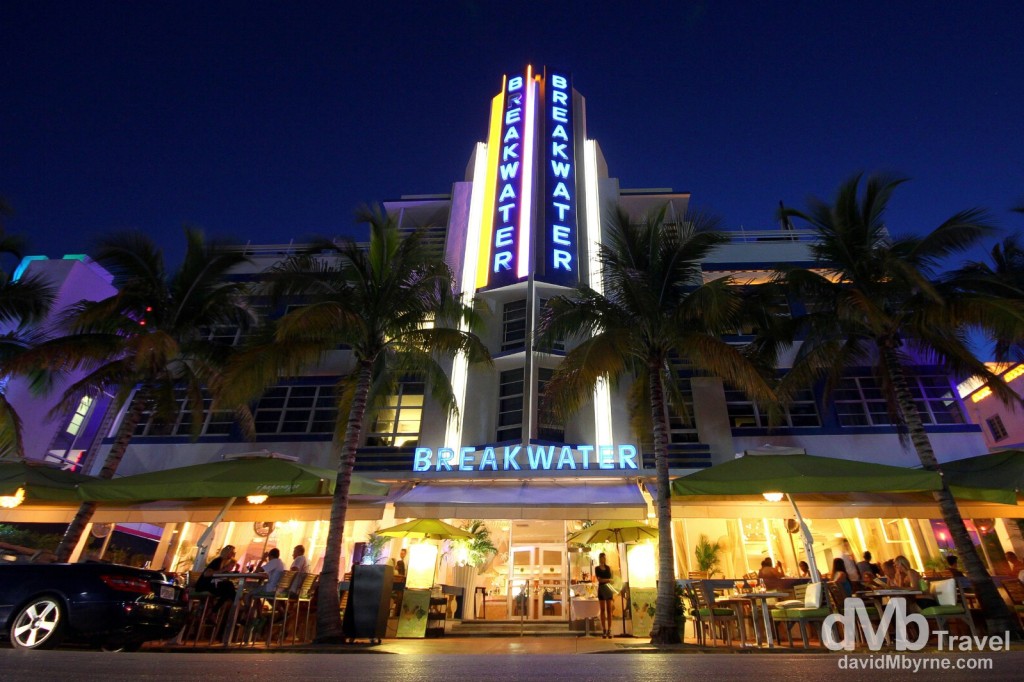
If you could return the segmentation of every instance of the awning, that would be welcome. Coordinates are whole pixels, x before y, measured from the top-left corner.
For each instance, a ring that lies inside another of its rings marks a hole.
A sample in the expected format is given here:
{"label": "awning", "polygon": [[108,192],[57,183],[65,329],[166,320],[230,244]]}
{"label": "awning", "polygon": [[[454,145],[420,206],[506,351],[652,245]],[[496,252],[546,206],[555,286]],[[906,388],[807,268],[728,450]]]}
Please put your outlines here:
{"label": "awning", "polygon": [[647,504],[636,482],[544,481],[487,482],[477,480],[470,484],[421,483],[394,502],[396,517],[575,520],[618,519],[645,519],[647,514]]}
{"label": "awning", "polygon": [[[99,505],[92,520],[95,523],[151,523],[156,524],[176,522],[210,523],[223,507],[223,501],[174,501],[143,503],[123,506]],[[313,498],[279,498],[281,502],[253,505],[239,500],[225,515],[224,520],[240,522],[267,521],[328,521],[330,517],[331,497]],[[78,504],[24,504],[14,509],[0,509],[0,523],[70,523],[78,509]],[[346,521],[382,519],[385,502],[350,502],[346,515]]]}
{"label": "awning", "polygon": [[[871,493],[815,494],[808,493],[795,496],[804,517],[814,519],[881,518],[941,519],[942,515],[937,504],[929,493],[905,493],[895,494]],[[759,496],[693,496],[684,498],[673,497],[671,506],[673,519],[695,518],[770,518],[785,519],[793,516],[792,507],[785,501],[776,503],[768,502]],[[967,501],[959,501],[958,506],[964,518],[1024,518],[1024,506]]]}

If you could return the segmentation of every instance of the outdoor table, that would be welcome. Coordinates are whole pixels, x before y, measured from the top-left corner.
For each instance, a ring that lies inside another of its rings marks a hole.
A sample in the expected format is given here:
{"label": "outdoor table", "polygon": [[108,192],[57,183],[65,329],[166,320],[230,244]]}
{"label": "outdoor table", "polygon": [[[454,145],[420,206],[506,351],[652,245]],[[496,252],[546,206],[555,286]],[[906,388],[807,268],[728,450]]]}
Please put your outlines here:
{"label": "outdoor table", "polygon": [[[765,635],[768,648],[773,648],[775,645],[773,634],[774,630],[769,608],[768,603],[768,599],[777,599],[790,597],[790,593],[774,591],[770,592],[753,592],[742,595],[742,598],[750,600],[754,602],[759,602],[760,609],[762,614],[765,630]],[[761,642],[756,623],[756,618],[752,618],[754,627],[755,636],[759,647]],[[752,612],[756,610],[756,606],[752,605]]]}
{"label": "outdoor table", "polygon": [[[917,590],[898,588],[886,588],[866,591],[858,591],[853,595],[871,601],[881,615],[884,610],[884,600],[887,598],[891,599],[895,598],[904,600],[909,597],[915,597],[923,594],[921,590]],[[887,628],[884,636],[886,644],[892,646],[892,641]]]}
{"label": "outdoor table", "polygon": [[572,598],[571,603],[572,614],[576,618],[580,618],[584,619],[585,625],[585,636],[590,636],[590,626],[591,620],[599,616],[599,600],[595,598],[594,599],[582,598]]}
{"label": "outdoor table", "polygon": [[[743,606],[751,604],[750,600],[746,599],[744,595],[731,595],[729,596],[722,596],[715,598],[714,605],[725,605],[733,609],[737,618],[737,624],[741,647],[746,645],[745,626],[745,616]],[[760,643],[760,639],[755,622],[754,626],[756,642]]]}
{"label": "outdoor table", "polygon": [[214,573],[213,578],[217,580],[227,579],[236,584],[235,595],[222,639],[224,646],[229,645],[236,626],[244,592],[247,584],[254,587],[268,578],[267,573],[229,573]]}

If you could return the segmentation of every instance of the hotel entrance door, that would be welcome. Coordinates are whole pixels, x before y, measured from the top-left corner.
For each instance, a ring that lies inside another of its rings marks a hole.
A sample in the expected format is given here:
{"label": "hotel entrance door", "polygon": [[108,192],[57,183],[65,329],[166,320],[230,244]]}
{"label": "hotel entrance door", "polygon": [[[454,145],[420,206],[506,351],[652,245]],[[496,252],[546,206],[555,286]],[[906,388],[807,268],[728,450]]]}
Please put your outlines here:
{"label": "hotel entrance door", "polygon": [[568,620],[568,589],[566,569],[566,548],[564,544],[546,543],[542,544],[515,544],[510,551],[510,571],[508,603],[509,617],[513,619],[548,620]]}

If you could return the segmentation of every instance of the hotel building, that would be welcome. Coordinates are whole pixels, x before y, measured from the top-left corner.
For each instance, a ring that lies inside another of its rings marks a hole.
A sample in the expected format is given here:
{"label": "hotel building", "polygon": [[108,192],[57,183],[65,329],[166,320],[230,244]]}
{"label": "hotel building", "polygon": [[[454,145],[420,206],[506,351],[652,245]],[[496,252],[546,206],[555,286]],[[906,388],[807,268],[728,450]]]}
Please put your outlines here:
{"label": "hotel building", "polygon": [[[592,574],[594,555],[566,547],[566,536],[590,519],[653,519],[654,449],[630,432],[625,386],[599,385],[590,402],[571,419],[561,423],[539,408],[543,388],[573,340],[542,351],[531,342],[545,301],[583,283],[603,289],[596,256],[603,239],[603,217],[618,206],[634,216],[665,207],[668,222],[682,220],[691,195],[666,189],[626,189],[610,173],[597,141],[588,138],[585,102],[566,71],[528,69],[505,76],[489,107],[489,137],[475,145],[464,176],[445,195],[409,195],[383,204],[405,230],[429,227],[429,239],[452,268],[463,292],[481,302],[487,323],[481,334],[494,359],[493,366],[449,362],[461,418],[447,420],[418,382],[407,382],[367,424],[356,471],[393,485],[388,499],[353,503],[346,524],[343,563],[351,562],[373,530],[416,517],[485,521],[499,553],[480,569],[477,618],[518,618],[523,605],[514,598],[523,583],[534,586],[535,600],[523,615],[538,620],[566,620],[571,584]],[[852,371],[828,402],[809,390],[786,409],[784,423],[769,430],[766,416],[742,392],[680,364],[678,378],[692,421],[672,417],[669,450],[671,476],[680,476],[764,447],[796,448],[811,454],[917,467],[918,459],[889,423],[885,403],[870,370]],[[124,475],[205,462],[256,450],[288,455],[302,462],[335,469],[333,385],[352,363],[341,349],[314,371],[270,389],[254,406],[257,443],[243,441],[229,414],[207,413],[198,442],[190,439],[186,412],[171,424],[142,421],[118,473]],[[847,495],[799,499],[814,535],[818,566],[829,566],[842,540],[882,561],[902,553],[921,569],[945,550],[938,508],[924,498]],[[787,524],[793,513],[787,504],[740,498],[695,504],[673,501],[673,541],[679,576],[697,569],[693,548],[702,534],[722,545],[721,573],[732,578],[757,569],[763,557],[779,558],[791,575],[805,552]],[[302,542],[315,568],[323,554],[329,499],[271,499],[259,506],[237,502],[217,528],[213,549],[229,542],[239,547],[243,562],[257,556],[268,542],[286,551]],[[703,265],[705,279],[731,276],[744,287],[763,283],[776,263],[810,264],[811,233],[782,228],[738,232]],[[912,387],[939,461],[976,455],[986,450],[980,426],[972,424],[952,380],[931,366],[915,367]],[[129,508],[100,508],[96,521],[157,523],[165,530],[154,562],[173,568],[189,565],[195,542],[223,501],[147,503]],[[964,516],[984,520],[987,547],[1023,551],[1015,525],[1016,508],[967,503]],[[86,421],[105,426],[85,451],[82,470],[95,474],[109,450],[119,416],[93,409]],[[292,246],[248,247],[252,276],[291,253]],[[74,510],[36,505],[33,520],[67,520]],[[455,552],[442,555],[440,581],[455,581]],[[214,330],[219,341],[239,342],[238,329]],[[753,329],[737,329],[730,342],[745,343]],[[776,313],[785,314],[800,302],[778,300]],[[25,520],[28,505],[0,516]],[[619,547],[602,547],[617,567]],[[276,523],[269,537],[256,531],[266,522]],[[386,551],[395,556],[402,541],[394,541]]]}

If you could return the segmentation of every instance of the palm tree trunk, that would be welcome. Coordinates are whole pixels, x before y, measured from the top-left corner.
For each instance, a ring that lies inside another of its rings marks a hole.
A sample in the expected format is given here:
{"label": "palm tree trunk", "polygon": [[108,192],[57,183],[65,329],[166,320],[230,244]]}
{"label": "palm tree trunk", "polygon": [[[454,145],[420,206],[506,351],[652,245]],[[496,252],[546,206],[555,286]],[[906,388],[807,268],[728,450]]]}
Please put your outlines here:
{"label": "palm tree trunk", "polygon": [[[108,480],[112,478],[124,456],[146,407],[146,401],[136,396],[118,429],[117,435],[99,474],[99,478]],[[66,531],[55,553],[59,562],[67,562],[79,541],[82,534],[94,515],[97,506],[95,502],[83,502]]]}
{"label": "palm tree trunk", "polygon": [[[992,635],[1010,631],[1019,639],[1021,632],[1017,619],[1012,617],[995,584],[985,567],[971,539],[959,509],[944,477],[941,490],[932,493],[953,540],[960,560],[972,584],[986,620],[987,632]],[[904,369],[893,348],[882,347],[882,358],[893,384],[899,408],[909,433],[911,441],[924,469],[942,473],[908,386]]]}
{"label": "palm tree trunk", "polygon": [[340,614],[339,581],[341,551],[352,476],[371,384],[372,363],[367,360],[360,360],[357,369],[357,382],[339,458],[338,476],[332,504],[323,565],[318,587],[316,642],[340,642],[344,639]]}
{"label": "palm tree trunk", "polygon": [[656,609],[651,635],[651,644],[680,644],[680,635],[675,617],[676,609],[674,554],[672,542],[669,471],[668,466],[666,408],[662,379],[663,375],[661,361],[651,361],[648,367],[657,481],[659,548],[659,564]]}

